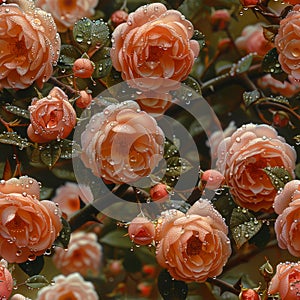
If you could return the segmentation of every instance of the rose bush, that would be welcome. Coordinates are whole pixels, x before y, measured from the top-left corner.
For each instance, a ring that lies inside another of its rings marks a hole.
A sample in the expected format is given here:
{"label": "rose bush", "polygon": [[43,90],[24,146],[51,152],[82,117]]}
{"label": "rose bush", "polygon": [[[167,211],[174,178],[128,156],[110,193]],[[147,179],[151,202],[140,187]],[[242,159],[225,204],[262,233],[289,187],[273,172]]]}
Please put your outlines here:
{"label": "rose bush", "polygon": [[39,7],[52,14],[56,24],[59,32],[63,32],[70,28],[74,26],[75,22],[84,17],[92,16],[95,12],[94,8],[95,8],[99,0],[73,0],[69,1],[49,0],[36,0],[36,6]]}
{"label": "rose bush", "polygon": [[0,7],[0,26],[1,30],[0,37],[0,45],[1,49],[0,56],[0,89],[6,88],[21,89],[27,88],[35,82],[40,88],[49,79],[53,71],[53,67],[57,62],[60,51],[60,39],[52,16],[44,11],[36,8],[33,1],[22,0],[18,0]]}
{"label": "rose bush", "polygon": [[105,108],[103,112],[93,115],[81,136],[82,148],[82,153],[81,157],[86,167],[90,168],[94,175],[101,177],[107,181],[116,183],[131,182],[135,181],[149,174],[162,158],[164,139],[164,135],[154,119],[144,111],[140,111],[138,104],[132,101],[127,101],[117,105],[111,105]]}
{"label": "rose bush", "polygon": [[58,87],[54,87],[49,93],[47,97],[40,99],[34,98],[32,101],[31,106],[29,106],[31,124],[28,127],[27,132],[28,136],[33,142],[42,143],[48,142],[57,139],[61,139],[65,138],[70,134],[74,127],[76,123],[76,113],[74,109],[68,100],[68,96]]}
{"label": "rose bush", "polygon": [[46,200],[40,201],[36,192],[38,184],[34,179],[27,177],[20,177],[20,179],[11,179],[7,181],[1,181],[0,188],[0,250],[0,255],[6,260],[11,263],[19,263],[27,261],[29,259],[34,260],[36,256],[42,255],[47,249],[51,247],[54,241],[62,228],[60,217],[61,213],[59,209],[53,202]]}
{"label": "rose bush", "polygon": [[231,253],[231,249],[230,242],[227,236],[229,230],[222,217],[207,200],[199,200],[188,210],[186,214],[176,210],[166,211],[159,222],[156,238],[157,244],[156,258],[158,262],[162,267],[167,269],[171,276],[177,280],[182,280],[186,282],[204,282],[207,278],[217,276],[221,273],[224,266]]}
{"label": "rose bush", "polygon": [[[117,26],[112,35],[113,44],[111,52],[112,63],[116,70],[121,71],[123,80],[129,80],[130,85],[144,91],[150,90],[163,92],[178,88],[178,82],[186,79],[191,70],[194,63],[194,59],[198,56],[199,50],[199,45],[197,41],[191,39],[193,35],[194,31],[192,23],[185,19],[178,10],[168,10],[162,3],[154,3],[146,6],[140,7],[134,12],[129,14],[127,22]],[[159,79],[171,79],[169,81]]]}
{"label": "rose bush", "polygon": [[270,126],[263,124],[259,125],[251,124],[247,124],[237,129],[231,136],[224,139],[218,149],[218,159],[217,163],[222,173],[223,167],[225,167],[224,174],[227,185],[231,188],[231,193],[234,197],[235,202],[242,207],[250,209],[254,211],[267,210],[271,210],[277,191],[268,176],[264,169],[268,167],[284,167],[294,177],[294,172],[296,157],[296,151],[279,135],[276,130]]}

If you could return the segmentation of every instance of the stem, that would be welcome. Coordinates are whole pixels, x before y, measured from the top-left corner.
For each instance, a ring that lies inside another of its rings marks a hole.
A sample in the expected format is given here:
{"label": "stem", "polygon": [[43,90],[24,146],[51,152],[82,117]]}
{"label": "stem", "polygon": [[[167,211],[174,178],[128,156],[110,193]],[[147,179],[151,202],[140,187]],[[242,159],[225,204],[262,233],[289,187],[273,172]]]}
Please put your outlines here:
{"label": "stem", "polygon": [[47,81],[65,89],[72,94],[76,94],[77,92],[77,91],[66,84],[65,84],[58,80],[54,77],[53,76]]}
{"label": "stem", "polygon": [[232,285],[222,280],[215,278],[208,278],[207,281],[208,282],[221,288],[221,293],[225,292],[226,291],[230,292],[236,295],[238,295],[240,294],[240,290],[237,289]]}

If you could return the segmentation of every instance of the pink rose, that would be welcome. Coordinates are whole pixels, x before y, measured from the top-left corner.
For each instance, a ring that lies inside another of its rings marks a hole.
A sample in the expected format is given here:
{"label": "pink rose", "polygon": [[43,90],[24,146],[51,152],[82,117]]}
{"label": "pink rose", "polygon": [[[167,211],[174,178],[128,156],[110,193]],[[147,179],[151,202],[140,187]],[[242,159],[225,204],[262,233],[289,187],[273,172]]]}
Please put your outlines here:
{"label": "pink rose", "polygon": [[210,17],[210,20],[214,30],[223,30],[227,28],[230,22],[231,17],[230,12],[226,9],[220,9],[218,10],[213,10]]}
{"label": "pink rose", "polygon": [[1,181],[0,186],[0,254],[5,260],[11,263],[19,263],[27,261],[29,259],[33,260],[37,256],[42,255],[47,249],[51,247],[54,241],[59,234],[62,227],[60,218],[62,213],[53,202],[47,200],[39,201],[35,187],[39,184],[34,179],[27,177],[20,177],[20,179],[11,179],[7,181]]}
{"label": "pink rose", "polygon": [[300,75],[299,68],[297,67],[300,62],[300,41],[297,29],[300,25],[300,20],[299,22],[300,14],[300,5],[294,5],[293,10],[288,13],[285,18],[280,21],[278,33],[275,37],[275,45],[279,54],[278,59],[283,70],[288,74],[292,75],[296,80],[300,80]]}
{"label": "pink rose", "polygon": [[299,298],[300,286],[300,267],[299,263],[289,262],[279,263],[276,268],[276,272],[274,276],[271,281],[268,291],[268,293],[272,295],[278,293],[279,293],[281,300],[294,300]]}
{"label": "pink rose", "polygon": [[158,262],[162,267],[167,269],[171,276],[177,280],[181,280],[187,282],[204,282],[210,277],[218,276],[221,272],[231,253],[230,241],[227,236],[228,229],[222,217],[207,200],[199,200],[188,210],[187,214],[174,210],[165,212],[159,222],[156,239],[157,245],[156,257]]}
{"label": "pink rose", "polygon": [[130,223],[128,228],[128,232],[130,239],[134,242],[139,245],[147,245],[151,244],[154,239],[155,235],[155,228],[152,222],[148,219],[144,217],[135,217]]}
{"label": "pink rose", "polygon": [[13,290],[14,282],[11,274],[8,269],[7,270],[8,265],[6,261],[2,259],[0,262],[0,299],[9,299],[10,296]]}
{"label": "pink rose", "polygon": [[75,183],[70,182],[66,182],[64,185],[57,188],[55,196],[52,200],[55,203],[57,203],[62,212],[66,214],[69,217],[80,209],[80,200],[87,204],[93,201],[93,195],[91,189],[87,186],[79,185]]}
{"label": "pink rose", "polygon": [[267,167],[284,167],[293,177],[296,159],[296,153],[294,149],[286,143],[283,137],[278,136],[277,132],[273,127],[264,124],[260,125],[248,124],[238,128],[234,134],[221,142],[218,149],[218,156],[217,165],[221,172],[225,165],[224,175],[227,184],[231,189],[231,193],[234,197],[235,202],[242,207],[255,211],[265,210],[267,211],[272,210],[272,206],[277,192],[268,176],[264,170]]}
{"label": "pink rose", "polygon": [[63,32],[70,28],[74,26],[75,22],[84,17],[89,17],[95,14],[95,10],[94,9],[98,3],[98,0],[75,0],[70,1],[50,0],[36,0],[36,6],[41,8],[50,13],[53,17],[57,26],[59,32]]}
{"label": "pink rose", "polygon": [[[140,7],[134,12],[129,14],[127,22],[119,25],[114,31],[112,37],[113,44],[111,52],[112,63],[116,70],[121,71],[123,80],[130,80],[130,85],[143,91],[152,90],[168,91],[179,87],[179,82],[187,78],[192,68],[195,59],[198,55],[199,51],[199,45],[197,41],[191,39],[194,32],[193,26],[179,11],[173,10],[168,10],[162,3],[154,3],[149,5]],[[159,79],[169,79],[168,85],[165,81]],[[134,79],[144,79],[136,81]]]}
{"label": "pink rose", "polygon": [[220,172],[216,170],[211,169],[209,170],[204,171],[201,177],[201,182],[204,184],[205,188],[212,189],[210,190],[215,190],[219,188],[224,181],[225,178],[224,177]]}
{"label": "pink rose", "polygon": [[137,103],[132,101],[128,101],[115,105],[111,105],[105,108],[103,112],[93,115],[81,136],[82,148],[82,153],[81,157],[86,167],[90,168],[94,175],[101,177],[107,181],[116,183],[133,182],[149,174],[162,158],[164,142],[164,135],[161,129],[159,128],[155,119],[140,109]]}
{"label": "pink rose", "polygon": [[274,204],[274,209],[277,214],[280,214],[277,218],[274,226],[279,247],[283,249],[288,249],[289,252],[296,257],[300,257],[300,246],[299,242],[300,230],[300,217],[299,219],[300,211],[300,180],[292,180],[286,184],[283,190],[275,197]]}
{"label": "pink rose", "polygon": [[55,252],[53,257],[53,261],[57,269],[61,271],[63,275],[68,275],[75,272],[79,272],[83,276],[87,276],[90,272],[96,276],[100,270],[102,254],[102,246],[98,243],[96,234],[91,232],[83,232],[81,231],[72,233],[71,236],[67,251],[64,249],[56,247]]}
{"label": "pink rose", "polygon": [[44,287],[38,291],[37,298],[36,300],[49,300],[47,299],[55,300],[68,299],[66,298],[73,299],[98,300],[99,298],[91,282],[85,281],[79,273],[73,273],[67,276],[59,275],[53,278],[54,284]]}
{"label": "pink rose", "polygon": [[53,65],[57,63],[60,50],[60,39],[54,22],[52,16],[48,14],[44,11],[36,8],[33,1],[19,0],[15,0],[14,3],[9,3],[0,6],[0,24],[1,32],[0,43],[1,47],[0,62],[0,89],[9,88],[23,89],[27,88],[35,82],[40,88],[49,79],[53,71]]}
{"label": "pink rose", "polygon": [[68,100],[68,96],[58,87],[54,87],[50,92],[48,96],[44,98],[40,99],[34,98],[32,101],[31,106],[29,106],[31,124],[29,126],[27,132],[29,137],[33,142],[42,143],[48,142],[57,139],[64,139],[70,134],[76,123],[76,113],[74,109]]}
{"label": "pink rose", "polygon": [[264,56],[267,52],[273,48],[273,47],[272,43],[268,41],[264,38],[263,31],[263,23],[257,23],[253,25],[249,25],[244,28],[240,37],[238,37],[235,41],[236,46],[240,49],[246,51],[246,53],[256,53],[261,56]]}

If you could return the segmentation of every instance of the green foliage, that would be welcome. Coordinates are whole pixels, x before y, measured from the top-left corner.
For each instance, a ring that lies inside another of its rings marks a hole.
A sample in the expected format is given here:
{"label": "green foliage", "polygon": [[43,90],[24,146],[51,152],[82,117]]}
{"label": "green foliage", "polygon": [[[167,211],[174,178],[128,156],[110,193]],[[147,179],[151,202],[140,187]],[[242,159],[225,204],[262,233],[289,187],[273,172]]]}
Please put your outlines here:
{"label": "green foliage", "polygon": [[253,59],[255,55],[256,54],[251,53],[241,58],[234,67],[234,71],[238,74],[241,74],[249,70],[250,67],[252,63]]}
{"label": "green foliage", "polygon": [[248,107],[252,104],[256,103],[260,98],[260,92],[258,90],[254,90],[249,92],[244,92],[243,95],[243,99],[246,106],[247,107]]}
{"label": "green foliage", "polygon": [[61,230],[59,235],[54,242],[54,245],[57,246],[61,247],[67,250],[71,235],[71,229],[70,225],[67,220],[66,220],[63,218],[61,218],[61,221],[63,226],[62,230]]}
{"label": "green foliage", "polygon": [[39,274],[42,270],[44,266],[44,257],[42,256],[38,256],[33,260],[27,260],[26,262],[17,264],[19,265],[19,266],[27,275],[32,276]]}
{"label": "green foliage", "polygon": [[29,119],[30,118],[30,114],[28,110],[27,109],[23,109],[17,106],[9,105],[7,105],[3,108],[7,111],[23,118]]}
{"label": "green foliage", "polygon": [[58,64],[59,66],[64,68],[69,67],[70,69],[73,65],[76,59],[78,59],[81,55],[80,51],[75,47],[72,45],[62,45],[59,59]]}
{"label": "green foliage", "polygon": [[110,73],[112,66],[112,62],[110,58],[110,49],[112,48],[107,47],[103,47],[103,48],[95,53],[91,58],[91,59],[95,64],[95,69],[93,74],[93,78],[101,78],[105,77]]}
{"label": "green foliage", "polygon": [[261,220],[257,220],[255,216],[246,209],[245,208],[237,207],[239,208],[234,208],[230,219],[230,229],[234,240],[236,244],[237,248],[239,248],[257,234],[260,230],[262,226],[262,222]]}
{"label": "green foliage", "polygon": [[16,132],[5,132],[1,134],[0,135],[0,143],[11,145],[13,145],[19,147],[20,149],[21,150],[32,145],[32,143],[28,142],[27,138],[23,138],[19,136]]}
{"label": "green foliage", "polygon": [[124,256],[123,265],[123,266],[126,271],[130,273],[134,273],[139,272],[142,270],[142,263],[134,251],[129,251],[131,250],[127,251],[126,252]]}
{"label": "green foliage", "polygon": [[267,167],[263,169],[266,173],[271,181],[273,186],[278,190],[284,187],[285,184],[293,179],[291,175],[284,167],[280,167],[276,166],[277,167]]}
{"label": "green foliage", "polygon": [[107,245],[113,247],[126,248],[130,248],[134,245],[133,244],[127,235],[128,234],[127,231],[120,229],[116,229],[118,230],[111,231],[109,232],[100,239],[100,242]]}
{"label": "green foliage", "polygon": [[36,275],[29,277],[25,282],[26,286],[30,288],[39,289],[43,287],[47,286],[51,283],[46,279],[46,277],[42,275]]}

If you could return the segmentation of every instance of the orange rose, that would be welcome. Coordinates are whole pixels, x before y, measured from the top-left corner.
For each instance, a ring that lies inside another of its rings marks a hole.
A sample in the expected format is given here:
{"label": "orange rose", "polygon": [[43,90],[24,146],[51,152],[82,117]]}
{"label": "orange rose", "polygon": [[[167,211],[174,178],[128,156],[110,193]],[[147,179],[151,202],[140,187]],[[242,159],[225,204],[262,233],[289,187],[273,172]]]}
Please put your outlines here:
{"label": "orange rose", "polygon": [[293,176],[294,172],[296,157],[295,149],[286,143],[283,137],[278,136],[277,132],[273,127],[263,124],[261,125],[249,124],[242,126],[234,132],[232,136],[223,140],[218,149],[218,156],[217,165],[221,171],[225,165],[225,172],[224,174],[227,184],[231,189],[231,193],[234,197],[235,202],[242,207],[255,211],[266,210],[271,210],[277,191],[263,168],[269,167],[282,166]]}
{"label": "orange rose", "polygon": [[62,1],[58,0],[36,0],[36,6],[39,7],[52,14],[56,24],[59,32],[63,32],[70,28],[74,26],[75,22],[84,17],[89,17],[95,14],[95,10],[94,9],[98,3],[98,0],[73,0],[65,1],[67,0]]}
{"label": "orange rose", "polygon": [[275,37],[275,45],[279,54],[278,59],[283,70],[288,74],[292,75],[296,80],[300,80],[300,72],[298,67],[297,67],[300,62],[300,41],[297,29],[300,25],[300,20],[299,22],[300,14],[300,5],[293,6],[293,10],[288,13],[285,18],[281,20],[279,28],[278,33]]}
{"label": "orange rose", "polygon": [[68,96],[58,87],[54,87],[50,92],[48,96],[44,98],[40,99],[34,98],[32,101],[31,106],[29,106],[31,124],[29,126],[27,132],[28,136],[33,142],[42,143],[48,142],[57,139],[61,139],[65,138],[70,134],[76,123],[76,113],[74,109],[68,100]]}
{"label": "orange rose", "polygon": [[286,262],[284,263],[279,263],[276,268],[276,272],[274,276],[271,281],[268,291],[268,293],[272,295],[278,293],[279,293],[281,300],[292,300],[299,299],[300,285],[300,266],[298,261],[297,263],[291,262]]}
{"label": "orange rose", "polygon": [[35,82],[41,88],[43,83],[49,79],[53,71],[53,66],[58,60],[60,48],[60,38],[57,32],[55,24],[51,16],[44,11],[35,8],[33,1],[18,0],[13,3],[0,6],[0,24],[1,32],[0,43],[1,47],[0,62],[0,88],[8,88],[25,89]]}
{"label": "orange rose", "polygon": [[218,276],[221,272],[231,253],[230,241],[227,236],[228,229],[222,217],[207,200],[198,200],[189,210],[186,214],[176,210],[166,211],[160,221],[162,222],[158,227],[156,239],[158,243],[157,247],[156,256],[158,262],[163,268],[167,268],[171,276],[177,280],[189,282],[204,282],[210,277]]}
{"label": "orange rose", "polygon": [[0,190],[0,255],[6,260],[11,263],[19,263],[24,262],[29,259],[35,259],[35,257],[43,254],[46,249],[50,248],[62,228],[60,217],[61,213],[54,203],[47,200],[39,201],[35,191],[38,184],[34,179],[27,177],[20,177],[20,179],[11,179],[7,181],[1,181]]}
{"label": "orange rose", "polygon": [[140,109],[137,103],[133,101],[128,101],[115,105],[111,105],[105,108],[103,112],[93,115],[81,136],[82,148],[82,153],[81,157],[86,167],[90,168],[94,175],[101,177],[106,180],[114,183],[133,182],[149,174],[162,158],[164,142],[164,135],[161,129],[159,128],[155,119]]}
{"label": "orange rose", "polygon": [[277,218],[274,226],[278,242],[279,247],[283,249],[288,249],[289,252],[296,257],[300,257],[300,248],[299,244],[300,228],[300,217],[299,219],[300,211],[300,180],[292,180],[286,184],[283,190],[275,197],[274,204],[274,208],[275,212],[280,215]]}
{"label": "orange rose", "polygon": [[257,23],[255,24],[246,26],[243,30],[241,36],[236,39],[235,43],[238,48],[242,50],[244,50],[248,53],[256,53],[261,56],[264,56],[267,52],[273,48],[273,44],[265,39],[263,33],[263,23]]}
{"label": "orange rose", "polygon": [[91,282],[85,281],[79,273],[73,273],[66,277],[62,275],[59,275],[53,278],[54,284],[44,287],[38,292],[37,296],[37,300],[45,300],[49,299],[53,300],[70,299],[99,300],[99,298]]}
{"label": "orange rose", "polygon": [[[192,68],[195,59],[198,55],[199,51],[199,45],[197,41],[191,39],[194,32],[193,26],[179,11],[173,10],[167,10],[163,4],[159,3],[154,3],[147,6],[140,7],[134,12],[129,14],[127,22],[119,25],[114,31],[112,37],[113,45],[111,51],[111,57],[114,68],[122,73],[123,80],[131,80],[130,85],[144,91],[151,90],[169,91],[175,89],[179,86],[178,82],[186,79]],[[164,86],[166,82],[160,78],[170,79],[172,84]],[[144,80],[136,82],[137,78],[141,78]]]}
{"label": "orange rose", "polygon": [[90,232],[89,233],[83,232],[76,232],[71,234],[70,242],[69,242],[67,251],[64,249],[56,247],[55,251],[55,255],[53,256],[53,260],[56,268],[62,272],[62,274],[67,275],[75,272],[79,272],[83,276],[87,276],[91,271],[95,276],[99,273],[101,262],[102,253],[102,249],[100,245],[97,241],[97,234]]}

